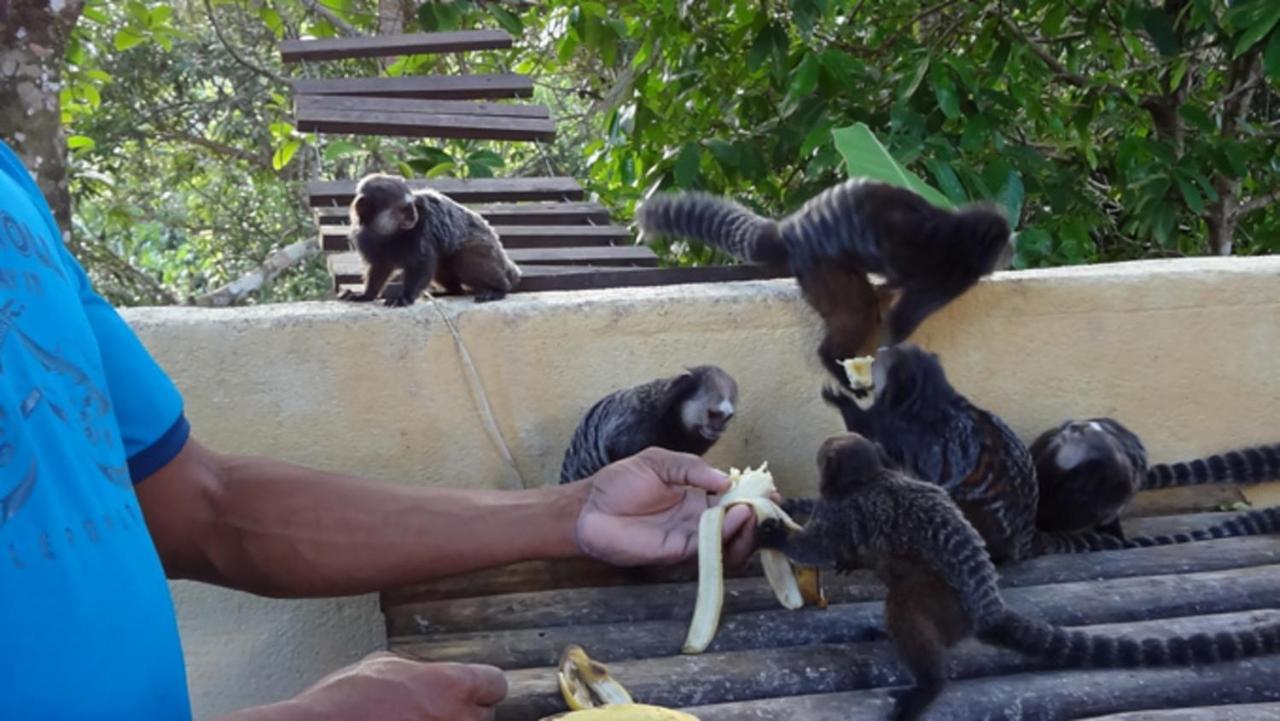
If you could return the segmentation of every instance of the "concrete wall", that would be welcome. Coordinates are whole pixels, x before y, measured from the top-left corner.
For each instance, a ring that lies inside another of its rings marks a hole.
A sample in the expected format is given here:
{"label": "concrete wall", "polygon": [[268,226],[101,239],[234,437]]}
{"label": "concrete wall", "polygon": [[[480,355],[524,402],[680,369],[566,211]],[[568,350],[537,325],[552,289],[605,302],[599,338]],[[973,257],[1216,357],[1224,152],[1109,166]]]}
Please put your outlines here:
{"label": "concrete wall", "polygon": [[[392,482],[502,487],[553,481],[565,444],[585,407],[611,390],[701,363],[719,363],[738,379],[741,389],[739,416],[709,458],[721,466],[769,462],[785,492],[812,487],[816,446],[841,425],[816,397],[824,377],[812,355],[819,328],[789,280],[519,296],[485,306],[458,299],[442,303],[464,340],[499,429],[515,457],[517,472],[506,466],[485,426],[457,347],[437,308],[425,303],[399,312],[324,302],[223,311],[177,308],[131,310],[125,315],[184,391],[196,435],[223,451],[259,453]],[[940,354],[954,385],[1027,437],[1067,417],[1114,414],[1144,437],[1154,460],[1169,460],[1274,439],[1280,432],[1280,257],[1161,261],[998,274],[928,321],[913,339]],[[364,654],[382,640],[374,598],[306,602],[262,600],[194,584],[174,584],[198,716],[288,696],[329,670]]]}

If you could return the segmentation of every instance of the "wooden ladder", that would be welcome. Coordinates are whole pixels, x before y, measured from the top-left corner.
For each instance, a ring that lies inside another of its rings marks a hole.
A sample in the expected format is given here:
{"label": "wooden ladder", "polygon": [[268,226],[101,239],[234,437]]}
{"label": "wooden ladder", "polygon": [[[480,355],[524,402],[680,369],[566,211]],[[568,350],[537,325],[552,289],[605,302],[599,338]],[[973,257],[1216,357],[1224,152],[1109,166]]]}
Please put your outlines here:
{"label": "wooden ladder", "polygon": [[[524,275],[515,292],[582,289],[768,278],[771,273],[754,266],[720,266],[689,268],[660,268],[658,256],[648,247],[636,244],[629,229],[611,223],[608,210],[598,202],[586,200],[584,190],[574,178],[564,177],[409,179],[411,188],[431,188],[479,212],[493,227]],[[431,75],[361,78],[306,78],[293,81],[295,122],[299,131],[450,139],[458,138],[545,143],[555,137],[556,127],[547,107],[535,104],[499,101],[532,96],[533,80],[518,73],[473,75]],[[285,62],[330,60],[510,48],[513,37],[498,29],[365,37],[285,40],[280,49]],[[336,291],[360,286],[363,264],[348,244],[348,211],[356,183],[354,179],[309,182],[307,191]],[[383,296],[400,292],[395,276]]]}

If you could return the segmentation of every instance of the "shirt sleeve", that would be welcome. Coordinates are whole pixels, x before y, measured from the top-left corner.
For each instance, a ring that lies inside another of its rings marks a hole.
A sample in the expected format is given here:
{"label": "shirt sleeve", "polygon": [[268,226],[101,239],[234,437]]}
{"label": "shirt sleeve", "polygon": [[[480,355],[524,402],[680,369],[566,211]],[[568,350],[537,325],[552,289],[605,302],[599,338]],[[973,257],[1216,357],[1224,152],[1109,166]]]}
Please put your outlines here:
{"label": "shirt sleeve", "polygon": [[171,461],[185,445],[191,432],[184,414],[182,397],[174,384],[151,356],[117,311],[95,291],[83,269],[61,241],[61,234],[44,198],[19,160],[4,143],[0,141],[0,170],[16,180],[27,193],[49,230],[51,240],[77,294],[95,338],[108,391],[133,482],[139,483]]}

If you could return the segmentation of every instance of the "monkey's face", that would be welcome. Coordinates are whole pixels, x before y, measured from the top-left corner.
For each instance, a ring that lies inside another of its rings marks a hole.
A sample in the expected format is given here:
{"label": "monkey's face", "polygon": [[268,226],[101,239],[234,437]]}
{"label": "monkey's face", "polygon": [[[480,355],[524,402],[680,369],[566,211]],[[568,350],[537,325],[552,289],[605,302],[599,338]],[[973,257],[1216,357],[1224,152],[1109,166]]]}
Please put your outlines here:
{"label": "monkey's face", "polygon": [[681,421],[687,432],[713,442],[718,440],[726,429],[736,410],[737,396],[737,385],[733,378],[716,366],[702,366],[690,370],[691,377],[697,382],[696,390],[683,401],[680,408]]}
{"label": "monkey's face", "polygon": [[898,410],[906,408],[921,398],[930,399],[936,390],[951,390],[942,368],[936,356],[911,343],[901,343],[896,345],[880,348],[876,353],[872,368],[875,405],[888,410]]}
{"label": "monkey's face", "polygon": [[885,454],[879,445],[856,433],[849,433],[828,438],[820,447],[817,460],[821,475],[821,495],[823,499],[836,500],[844,498],[858,488],[873,482],[886,466]]}
{"label": "monkey's face", "polygon": [[367,177],[360,182],[351,209],[354,224],[369,229],[379,236],[392,236],[411,229],[418,223],[419,215],[415,198],[404,180],[394,176],[375,175]]}
{"label": "monkey's face", "polygon": [[1044,433],[1033,442],[1029,450],[1035,464],[1040,490],[1040,499],[1037,526],[1046,531],[1074,531],[1087,529],[1115,518],[1139,488],[1142,474],[1145,470],[1145,452],[1137,438],[1127,429],[1109,419],[1093,419],[1082,421],[1070,421]]}

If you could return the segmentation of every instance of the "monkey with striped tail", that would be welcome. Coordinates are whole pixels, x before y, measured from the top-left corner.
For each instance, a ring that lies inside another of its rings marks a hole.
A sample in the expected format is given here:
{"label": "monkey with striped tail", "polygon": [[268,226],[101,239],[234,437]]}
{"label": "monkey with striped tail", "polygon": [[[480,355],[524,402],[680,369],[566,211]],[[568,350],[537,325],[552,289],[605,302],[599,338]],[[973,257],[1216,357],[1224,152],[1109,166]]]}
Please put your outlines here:
{"label": "monkey with striped tail", "polygon": [[823,191],[781,221],[763,217],[728,199],[697,192],[654,195],[643,203],[636,218],[644,234],[691,238],[725,251],[744,261],[787,270],[796,278],[807,301],[822,317],[826,330],[819,356],[824,360],[856,356],[879,324],[879,300],[866,274],[879,274],[898,295],[885,320],[889,344],[906,339],[924,319],[970,288],[981,277],[1010,264],[1014,249],[1009,225],[1003,215],[989,207],[977,205],[954,211],[938,208],[911,190],[863,179],[852,179]]}
{"label": "monkey with striped tail", "polygon": [[889,635],[900,658],[912,675],[914,685],[896,694],[893,721],[915,721],[939,695],[947,682],[943,657],[949,648],[970,637],[1066,667],[1124,668],[1199,665],[1280,652],[1280,623],[1240,631],[1167,638],[1128,638],[1073,630],[1029,619],[1008,608],[998,590],[997,575],[981,537],[945,490],[890,468],[885,450],[860,435],[849,434],[828,439],[819,450],[820,495],[804,528],[794,533],[775,520],[764,521],[757,534],[759,546],[782,551],[796,563],[848,570],[859,565],[872,568],[887,586],[885,614]]}
{"label": "monkey with striped tail", "polygon": [[1139,491],[1208,484],[1250,484],[1280,480],[1280,444],[1244,448],[1193,460],[1166,464],[1149,464],[1146,449],[1137,435],[1114,418],[1101,418],[1067,421],[1037,437],[1029,449],[1035,463],[1040,492],[1037,526],[1045,531],[1071,531],[1092,529],[1122,537],[1118,522],[1119,515]]}

